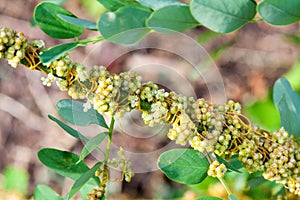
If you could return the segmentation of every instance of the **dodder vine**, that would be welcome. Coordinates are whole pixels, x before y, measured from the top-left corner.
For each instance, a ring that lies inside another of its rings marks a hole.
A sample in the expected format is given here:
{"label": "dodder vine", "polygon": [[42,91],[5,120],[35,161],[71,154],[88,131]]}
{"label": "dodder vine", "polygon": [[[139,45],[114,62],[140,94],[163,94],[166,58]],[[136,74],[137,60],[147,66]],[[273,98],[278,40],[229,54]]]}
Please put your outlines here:
{"label": "dodder vine", "polygon": [[[117,118],[121,118],[123,114],[134,109],[140,110],[145,124],[152,126],[156,124],[171,124],[168,134],[170,139],[181,145],[190,144],[193,149],[206,153],[211,163],[208,174],[215,177],[222,178],[226,171],[226,167],[212,159],[213,153],[226,160],[237,154],[239,159],[250,172],[263,171],[264,178],[282,184],[291,192],[300,196],[300,151],[299,140],[295,139],[293,135],[289,135],[283,128],[277,131],[271,132],[252,126],[250,121],[241,113],[241,107],[239,103],[229,101],[221,105],[214,104],[202,99],[188,98],[174,92],[167,92],[151,82],[142,83],[142,78],[134,72],[124,72],[120,74],[112,74],[104,67],[94,66],[89,72],[82,64],[73,62],[67,54],[52,62],[44,64],[39,60],[40,52],[44,47],[41,41],[28,42],[23,34],[7,28],[3,27],[0,30],[0,58],[5,58],[12,67],[16,67],[20,63],[32,70],[39,70],[47,74],[47,78],[43,78],[43,84],[49,86],[55,81],[62,91],[67,91],[70,96],[75,99],[87,99],[83,109],[87,110],[93,108],[99,112]],[[129,171],[125,175],[125,179],[129,180],[133,174]]]}

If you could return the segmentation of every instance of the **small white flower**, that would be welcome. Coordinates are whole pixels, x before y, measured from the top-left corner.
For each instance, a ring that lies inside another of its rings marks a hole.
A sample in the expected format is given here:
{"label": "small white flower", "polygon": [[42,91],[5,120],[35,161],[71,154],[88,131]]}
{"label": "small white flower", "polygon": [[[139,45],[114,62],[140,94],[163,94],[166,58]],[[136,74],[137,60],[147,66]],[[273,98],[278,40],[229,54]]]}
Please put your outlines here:
{"label": "small white flower", "polygon": [[48,87],[50,87],[53,81],[54,82],[56,80],[55,76],[51,73],[50,73],[46,76],[48,77],[43,77],[41,78],[42,82],[42,84]]}

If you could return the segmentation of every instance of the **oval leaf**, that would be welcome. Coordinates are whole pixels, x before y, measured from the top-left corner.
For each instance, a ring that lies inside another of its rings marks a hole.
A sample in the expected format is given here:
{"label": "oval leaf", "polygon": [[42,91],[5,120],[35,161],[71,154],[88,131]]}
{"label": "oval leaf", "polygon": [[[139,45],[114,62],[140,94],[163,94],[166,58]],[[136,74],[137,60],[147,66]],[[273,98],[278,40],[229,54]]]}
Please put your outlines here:
{"label": "oval leaf", "polygon": [[294,23],[300,20],[300,1],[298,0],[289,0],[287,4],[287,0],[263,0],[258,6],[258,12],[264,20],[271,24],[276,25],[285,25],[289,24]]}
{"label": "oval leaf", "polygon": [[251,0],[225,0],[227,1],[221,0],[192,0],[190,7],[191,12],[195,19],[203,25],[212,30],[216,32],[223,33],[228,33],[233,31],[241,27],[246,24],[253,19],[256,13],[256,3]]}
{"label": "oval leaf", "polygon": [[228,162],[216,154],[215,155],[218,162],[219,160],[219,163],[223,163],[226,167],[228,169],[232,171],[234,171],[240,173],[241,173],[241,171],[237,170],[243,167],[243,165],[238,159],[238,155],[235,155],[231,157],[229,162]]}
{"label": "oval leaf", "polygon": [[247,186],[249,189],[250,190],[256,189],[255,188],[260,186],[265,183],[266,183],[266,179],[264,179],[262,175],[261,176],[251,177],[252,176],[248,177]]}
{"label": "oval leaf", "polygon": [[168,151],[161,154],[158,160],[158,166],[161,171],[170,179],[177,182],[185,184],[196,184],[202,182],[207,176],[207,171],[209,167],[209,164],[206,158],[198,151],[191,149],[174,149]]}
{"label": "oval leaf", "polygon": [[97,162],[92,168],[87,171],[77,180],[76,181],[73,185],[68,195],[67,200],[68,200],[73,196],[77,193],[76,192],[80,190],[88,181],[91,178],[95,175],[95,173],[99,168],[102,164],[102,162]]}
{"label": "oval leaf", "polygon": [[98,147],[99,144],[103,141],[107,134],[106,132],[102,133],[101,133],[90,139],[84,146],[81,152],[80,156],[80,160],[82,160],[94,150]]}
{"label": "oval leaf", "polygon": [[44,185],[39,185],[35,188],[34,193],[34,200],[62,200],[64,199],[60,196],[48,186]]}
{"label": "oval leaf", "polygon": [[69,0],[48,0],[46,1],[51,2],[58,5],[62,5],[68,1]]}
{"label": "oval leaf", "polygon": [[139,4],[140,3],[143,5],[147,7],[149,7],[155,10],[159,9],[166,6],[175,5],[188,5],[184,3],[176,0],[150,0],[152,1],[146,0],[139,0]]}
{"label": "oval leaf", "polygon": [[141,5],[137,2],[130,0],[96,0],[100,3],[106,8],[111,11],[115,11],[119,9],[119,8],[131,6],[136,7],[134,6],[141,7]]}
{"label": "oval leaf", "polygon": [[132,44],[138,41],[148,33],[149,33],[150,29],[146,27],[145,23],[147,18],[150,16],[151,12],[147,10],[134,7],[124,7],[115,12],[110,12],[103,14],[100,18],[98,22],[98,29],[102,35],[106,40],[120,44],[124,44],[127,45]]}
{"label": "oval leaf", "polygon": [[58,14],[61,14],[69,16],[75,17],[72,13],[66,10],[60,6],[56,4],[48,2],[42,2],[36,6],[34,12],[34,16],[35,20],[40,27],[45,33],[54,38],[57,38],[64,39],[77,37],[81,35],[83,31],[83,28],[79,26],[69,23],[59,17]]}
{"label": "oval leaf", "polygon": [[50,119],[55,122],[64,130],[72,136],[76,138],[85,141],[83,142],[87,142],[89,141],[88,138],[87,138],[78,131],[69,126],[63,122],[54,117],[55,116],[48,115],[49,119]]}
{"label": "oval leaf", "polygon": [[[50,115],[47,116],[51,119],[51,120],[55,122],[64,130],[72,136],[78,139],[82,140],[87,143],[88,141],[89,143],[89,139],[83,135],[78,131],[69,126],[56,118]],[[104,152],[99,148],[101,147],[96,147],[96,149],[100,152]]]}
{"label": "oval leaf", "polygon": [[285,130],[291,134],[293,134],[296,138],[300,137],[300,125],[299,127],[300,119],[300,97],[291,87],[288,81],[284,78],[279,78],[275,83],[273,92],[273,96],[274,102],[276,106],[280,113],[281,123],[281,124],[285,129]]}
{"label": "oval leaf", "polygon": [[62,14],[58,14],[58,16],[67,22],[69,22],[70,23],[81,27],[84,28],[91,30],[97,30],[97,24],[94,22],[82,19],[80,19],[76,17],[66,15]]}
{"label": "oval leaf", "polygon": [[191,14],[188,6],[184,5],[185,6],[177,5],[170,5],[172,6],[167,6],[159,9],[153,13],[147,21],[147,25],[152,29],[158,32],[167,33],[172,33],[175,31],[182,31],[197,26],[199,23],[195,20]]}
{"label": "oval leaf", "polygon": [[65,120],[75,125],[82,126],[87,126],[91,124],[97,124],[105,128],[109,128],[108,127],[102,115],[97,112],[96,110],[92,109],[90,109],[86,112],[84,112],[83,108],[83,103],[81,102],[68,99],[64,99],[57,102],[56,107],[57,110],[59,115]]}
{"label": "oval leaf", "polygon": [[[80,190],[81,198],[83,200],[88,200],[87,198],[87,194],[91,193],[92,190],[96,188],[94,187],[97,185],[88,184],[89,182],[83,186]],[[91,178],[90,181],[92,180]]]}
{"label": "oval leaf", "polygon": [[207,197],[203,197],[196,199],[199,200],[223,200],[221,198],[209,196],[205,196]]}
{"label": "oval leaf", "polygon": [[83,162],[78,162],[79,158],[77,155],[70,152],[58,150],[59,149],[43,148],[45,149],[41,149],[38,153],[38,157],[41,162],[50,169],[59,174],[66,177],[76,180],[84,173],[89,170],[88,166]]}
{"label": "oval leaf", "polygon": [[71,43],[67,43],[51,47],[44,50],[42,52],[40,56],[41,61],[44,63],[48,63],[56,60],[63,56],[66,53],[78,47],[79,46],[85,46],[84,44],[76,43],[77,42],[73,42]]}

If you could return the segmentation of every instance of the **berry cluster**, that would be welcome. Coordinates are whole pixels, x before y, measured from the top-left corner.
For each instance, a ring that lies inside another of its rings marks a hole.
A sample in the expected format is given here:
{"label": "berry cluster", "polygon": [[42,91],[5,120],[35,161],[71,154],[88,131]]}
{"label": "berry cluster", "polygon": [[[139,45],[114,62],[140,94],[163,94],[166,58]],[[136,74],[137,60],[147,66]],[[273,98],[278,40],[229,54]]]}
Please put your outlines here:
{"label": "berry cluster", "polygon": [[93,189],[91,193],[86,195],[87,199],[90,200],[101,200],[105,192],[105,188],[104,187],[100,187],[96,189]]}
{"label": "berry cluster", "polygon": [[[241,114],[241,105],[233,101],[229,101],[221,105],[216,105],[203,99],[188,98],[182,95],[165,91],[152,82],[142,83],[141,77],[134,72],[125,72],[118,75],[112,74],[104,67],[94,67],[89,71],[81,64],[72,62],[67,54],[57,60],[46,65],[41,64],[35,55],[41,49],[31,43],[26,43],[23,34],[7,29],[1,28],[0,52],[2,57],[6,58],[12,66],[16,66],[12,59],[12,55],[17,57],[17,52],[21,52],[28,62],[35,63],[31,69],[37,69],[49,74],[47,78],[43,78],[43,84],[48,85],[55,80],[54,76],[58,78],[57,83],[61,90],[66,91],[73,98],[87,99],[84,110],[92,107],[100,113],[104,113],[119,118],[125,113],[135,109],[140,110],[145,124],[152,126],[159,124],[170,124],[171,128],[167,134],[169,138],[179,144],[184,145],[188,143],[196,150],[215,154],[226,160],[230,159],[232,155],[237,155],[249,172],[264,171],[264,178],[281,184],[300,197],[300,142],[288,134],[283,128],[272,133],[252,126],[249,120]],[[222,177],[226,170],[225,166],[213,162],[210,167],[209,174],[218,177]],[[23,43],[19,50],[15,50],[16,39],[10,39],[19,37]],[[125,179],[130,180],[132,174],[128,173],[127,179],[125,174]],[[125,171],[129,168],[122,164],[121,168]],[[14,53],[10,50],[13,46]]]}
{"label": "berry cluster", "polygon": [[218,161],[215,161],[211,163],[208,170],[207,174],[210,176],[219,178],[223,178],[227,170],[226,166],[222,163],[221,165]]}
{"label": "berry cluster", "polygon": [[120,151],[118,152],[119,158],[117,161],[115,158],[114,158],[108,161],[108,165],[113,167],[116,168],[120,169],[122,172],[122,181],[123,179],[127,182],[130,182],[132,178],[134,175],[134,173],[131,167],[131,163],[128,161],[127,160],[124,154],[124,151],[122,147],[120,147]]}
{"label": "berry cluster", "polygon": [[105,194],[105,190],[108,179],[108,168],[106,164],[102,165],[104,166],[102,170],[102,168],[100,168],[95,172],[95,176],[100,178],[100,183],[98,187],[94,189],[93,189],[91,193],[86,195],[87,199],[90,200],[98,200],[103,199],[103,197]]}
{"label": "berry cluster", "polygon": [[17,32],[11,29],[0,27],[0,59],[2,58],[6,59],[11,66],[15,68],[16,68],[23,58],[24,58],[25,54],[25,50],[27,46],[27,40],[22,32]]}
{"label": "berry cluster", "polygon": [[300,195],[300,150],[299,146],[291,136],[290,137],[286,131],[283,128],[278,131],[273,132],[270,138],[265,142],[264,146],[268,147],[269,158],[265,165],[265,171],[263,174],[264,178],[273,181],[275,181],[287,187],[290,192]]}

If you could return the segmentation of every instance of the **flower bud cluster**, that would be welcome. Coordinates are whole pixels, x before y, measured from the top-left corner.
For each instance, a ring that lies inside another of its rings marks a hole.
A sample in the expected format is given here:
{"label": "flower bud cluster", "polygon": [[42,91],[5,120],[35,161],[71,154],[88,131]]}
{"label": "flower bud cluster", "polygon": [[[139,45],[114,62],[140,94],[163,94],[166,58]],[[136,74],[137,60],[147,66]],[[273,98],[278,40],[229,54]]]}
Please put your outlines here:
{"label": "flower bud cluster", "polygon": [[222,163],[221,165],[218,161],[213,161],[215,162],[211,163],[207,172],[208,175],[213,177],[222,178],[223,178],[227,170],[226,166]]}
{"label": "flower bud cluster", "polygon": [[165,102],[158,101],[156,102],[151,104],[151,107],[149,111],[143,111],[142,113],[142,117],[144,121],[145,124],[151,127],[155,126],[153,125],[163,124],[166,122],[166,118],[168,114],[169,111]]}
{"label": "flower bud cluster", "polygon": [[98,79],[96,83],[95,92],[91,93],[92,97],[91,99],[95,109],[100,113],[105,113],[111,116],[113,116],[117,119],[123,116],[127,112],[131,111],[132,109],[130,102],[128,98],[130,94],[134,93],[141,85],[141,77],[134,72],[124,72],[119,75],[115,74],[110,74],[105,67],[99,67],[99,74]]}
{"label": "flower bud cluster", "polygon": [[96,81],[94,92],[91,99],[95,110],[96,110],[100,113],[109,113],[109,115],[111,115],[115,112],[117,105],[117,104],[114,100],[118,94],[121,83],[120,77],[116,75],[115,76],[111,76],[109,72],[107,71],[105,67],[101,66],[102,67],[94,67],[96,72],[100,75],[99,76]]}
{"label": "flower bud cluster", "polygon": [[[128,95],[134,93],[141,85],[141,77],[134,72],[124,72],[119,75],[115,74],[110,74],[104,66],[95,66],[89,71],[82,65],[78,63],[73,63],[70,59],[69,55],[65,54],[64,56],[57,60],[48,64],[48,68],[60,79],[56,83],[62,91],[68,91],[69,96],[75,99],[88,99],[84,109],[86,110],[92,107],[100,113],[105,113],[111,116],[114,115],[116,119],[121,117],[132,109],[131,102]],[[43,83],[49,85],[50,85],[49,81],[54,81],[54,79],[49,80],[49,78],[43,78]]]}
{"label": "flower bud cluster", "polygon": [[[113,113],[116,119],[118,119],[122,117],[126,112],[129,112],[136,107],[132,105],[132,100],[135,99],[135,94],[133,97],[132,94],[134,94],[138,91],[142,84],[142,77],[140,76],[135,72],[124,72],[119,75],[119,79],[121,80],[121,84],[120,84],[118,96],[114,99],[115,102],[119,102],[115,113]],[[113,76],[117,76],[115,73]]]}
{"label": "flower bud cluster", "polygon": [[136,91],[136,95],[135,96],[134,101],[131,102],[132,107],[136,106],[135,107],[142,111],[142,117],[146,125],[153,127],[154,125],[163,124],[166,122],[166,118],[168,114],[169,110],[169,105],[165,102],[165,98],[168,98],[170,94],[169,93],[164,91],[164,89],[158,89],[158,86],[152,82],[148,82],[148,83],[143,84],[141,88]]}
{"label": "flower bud cluster", "polygon": [[175,140],[177,144],[186,145],[192,138],[197,133],[197,128],[195,124],[185,112],[188,106],[188,101],[186,97],[182,95],[178,94],[174,92],[167,92],[163,89],[158,89],[157,85],[151,82],[148,82],[142,86],[140,90],[138,99],[140,100],[139,105],[137,108],[142,111],[142,117],[146,125],[152,126],[160,124],[171,124],[172,126],[169,130],[167,135],[171,140]]}
{"label": "flower bud cluster", "polygon": [[246,140],[241,144],[239,146],[239,153],[238,151],[239,158],[238,156],[239,159],[244,165],[248,170],[251,173],[257,171],[261,171],[265,169],[264,162],[264,150],[260,148],[258,148],[253,140]]}
{"label": "flower bud cluster", "polygon": [[95,176],[100,178],[100,182],[97,188],[93,189],[91,193],[86,195],[87,199],[90,200],[98,200],[103,199],[103,197],[105,194],[106,185],[109,177],[108,167],[106,163],[105,165],[104,163],[103,168],[98,168],[95,173]]}
{"label": "flower bud cluster", "polygon": [[223,126],[224,116],[216,109],[215,109],[213,105],[203,99],[191,100],[190,98],[190,109],[188,109],[192,120],[198,124],[197,130],[198,128],[198,135],[194,136],[190,143],[193,148],[202,152],[205,150],[209,152],[213,152],[216,148],[218,138],[220,137]]}
{"label": "flower bud cluster", "polygon": [[142,87],[137,90],[135,94],[134,100],[131,105],[142,112],[142,117],[146,125],[153,126],[155,125],[168,123],[173,124],[179,115],[181,110],[183,110],[186,103],[186,96],[179,95],[173,92],[167,92],[163,89],[159,89],[157,85],[152,82],[149,82],[142,85]]}
{"label": "flower bud cluster", "polygon": [[[171,129],[170,128],[168,134],[169,139],[174,140],[176,140],[176,143],[181,145],[185,145],[190,141],[192,140],[193,136],[196,137],[195,135],[197,134],[197,128],[195,124],[190,120],[189,116],[185,113],[181,113],[178,118],[179,121],[174,123]],[[189,142],[192,144],[194,143]]]}
{"label": "flower bud cluster", "polygon": [[123,148],[121,147],[120,146],[120,151],[118,152],[119,158],[117,161],[114,157],[113,159],[108,161],[108,165],[113,167],[116,168],[120,169],[122,172],[122,179],[124,178],[126,182],[130,182],[131,180],[134,175],[134,173],[131,167],[131,162],[127,161],[126,157],[125,157]]}
{"label": "flower bud cluster", "polygon": [[55,76],[51,73],[50,73],[46,75],[48,76],[46,77],[41,77],[42,84],[48,87],[50,87],[52,85],[52,81],[53,83],[56,79]]}
{"label": "flower bud cluster", "polygon": [[269,142],[265,142],[264,146],[268,149],[269,156],[269,160],[265,164],[266,171],[263,173],[263,177],[268,180],[277,182],[285,186],[289,189],[289,191],[295,194],[300,196],[300,145],[294,141],[292,137],[288,135],[288,134],[282,127],[281,129],[272,133],[271,137]]}
{"label": "flower bud cluster", "polygon": [[90,200],[98,200],[102,199],[102,198],[105,193],[105,187],[101,186],[99,188],[95,189],[93,189],[91,193],[86,195],[87,199]]}
{"label": "flower bud cluster", "polygon": [[5,58],[12,67],[16,68],[21,61],[24,58],[25,54],[25,49],[27,46],[27,40],[22,32],[17,32],[11,29],[3,27],[0,27],[0,59]]}
{"label": "flower bud cluster", "polygon": [[65,54],[59,59],[50,63],[49,66],[50,69],[54,70],[56,75],[59,77],[68,77],[66,76],[70,74],[68,72],[74,67],[74,63],[71,60],[69,55],[67,54]]}

